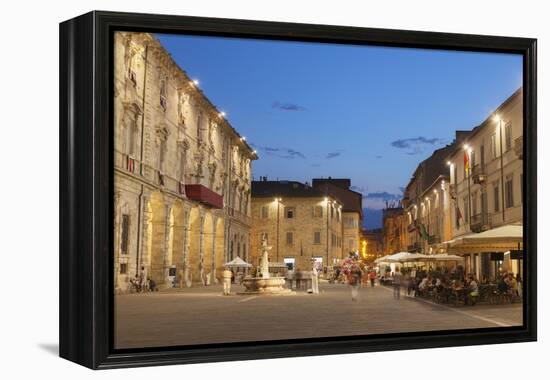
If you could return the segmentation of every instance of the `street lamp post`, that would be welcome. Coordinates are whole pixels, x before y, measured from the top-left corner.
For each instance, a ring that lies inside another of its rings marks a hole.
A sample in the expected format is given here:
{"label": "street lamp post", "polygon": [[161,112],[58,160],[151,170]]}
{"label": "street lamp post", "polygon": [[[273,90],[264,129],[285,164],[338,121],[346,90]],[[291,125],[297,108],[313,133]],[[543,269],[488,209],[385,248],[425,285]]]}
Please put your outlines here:
{"label": "street lamp post", "polygon": [[329,206],[331,202],[329,201],[328,197],[325,197],[326,207],[327,220],[326,227],[326,265],[328,265],[329,259]]}
{"label": "street lamp post", "polygon": [[505,199],[504,177],[503,158],[503,147],[502,136],[503,132],[502,127],[502,120],[501,118],[497,116],[498,120],[499,133],[500,147],[500,162],[501,179],[501,183],[502,191],[501,189],[502,196],[501,194],[502,204],[502,210],[503,224],[505,221],[505,203],[504,205]]}
{"label": "street lamp post", "polygon": [[279,260],[279,236],[280,214],[280,203],[282,199],[278,197],[276,198],[277,206],[277,216],[276,241],[277,245],[276,252],[276,261],[278,264]]}

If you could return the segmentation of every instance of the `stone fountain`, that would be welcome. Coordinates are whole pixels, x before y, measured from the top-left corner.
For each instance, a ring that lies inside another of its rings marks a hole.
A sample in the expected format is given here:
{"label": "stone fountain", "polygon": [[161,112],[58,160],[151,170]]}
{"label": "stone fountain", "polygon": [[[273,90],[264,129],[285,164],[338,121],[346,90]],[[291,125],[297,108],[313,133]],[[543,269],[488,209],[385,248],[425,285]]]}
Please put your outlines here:
{"label": "stone fountain", "polygon": [[285,281],[285,277],[271,277],[269,271],[269,261],[268,252],[272,247],[267,245],[267,241],[264,237],[262,240],[262,254],[260,260],[260,264],[257,271],[256,277],[247,277],[243,279],[243,284],[246,290],[238,294],[273,295],[284,295],[295,294],[291,290],[284,288]]}

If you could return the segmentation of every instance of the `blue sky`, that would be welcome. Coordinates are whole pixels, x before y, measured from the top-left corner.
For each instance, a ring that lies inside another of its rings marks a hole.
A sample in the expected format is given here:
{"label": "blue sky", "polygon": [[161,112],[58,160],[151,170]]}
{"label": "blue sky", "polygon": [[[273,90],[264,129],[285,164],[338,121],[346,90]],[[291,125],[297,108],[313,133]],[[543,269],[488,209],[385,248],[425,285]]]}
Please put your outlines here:
{"label": "blue sky", "polygon": [[198,79],[205,94],[219,109],[225,111],[230,122],[258,151],[260,159],[253,164],[253,176],[305,181],[324,176],[351,178],[356,189],[364,194],[364,208],[381,209],[386,199],[398,198],[418,163],[430,155],[433,150],[451,142],[457,129],[473,129],[522,84],[522,58],[518,55],[361,46],[189,36],[156,35],[178,64],[193,79]]}

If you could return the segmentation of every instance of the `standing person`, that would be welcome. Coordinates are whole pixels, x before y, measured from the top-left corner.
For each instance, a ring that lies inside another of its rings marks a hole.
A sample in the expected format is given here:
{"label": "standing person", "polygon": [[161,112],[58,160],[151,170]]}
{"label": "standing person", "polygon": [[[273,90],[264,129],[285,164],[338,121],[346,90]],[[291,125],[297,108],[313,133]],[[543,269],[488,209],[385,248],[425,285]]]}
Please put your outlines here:
{"label": "standing person", "polygon": [[178,272],[178,281],[179,287],[180,289],[184,288],[184,270],[182,269],[181,268]]}
{"label": "standing person", "polygon": [[144,266],[141,267],[140,276],[140,291],[143,292],[147,291],[148,285],[147,271]]}
{"label": "standing person", "polygon": [[394,299],[400,300],[400,290],[403,277],[399,269],[400,268],[396,268],[393,277],[393,291]]}
{"label": "standing person", "polygon": [[312,289],[312,293],[314,294],[318,294],[319,292],[319,285],[318,272],[316,268],[316,263],[314,263],[312,270],[312,274],[311,278],[312,284],[311,283]]}
{"label": "standing person", "polygon": [[374,288],[375,284],[376,275],[376,271],[372,270],[369,275],[370,282],[371,286],[371,288]]}
{"label": "standing person", "polygon": [[517,292],[519,297],[522,297],[523,291],[522,286],[522,282],[521,275],[518,273],[516,276],[517,288]]}
{"label": "standing person", "polygon": [[231,285],[232,278],[233,274],[229,269],[225,269],[223,272],[223,295],[230,295]]}
{"label": "standing person", "polygon": [[360,285],[361,279],[361,271],[359,267],[355,265],[353,265],[351,270],[348,276],[348,282],[351,287],[352,299],[352,301],[357,301],[358,297],[358,290]]}

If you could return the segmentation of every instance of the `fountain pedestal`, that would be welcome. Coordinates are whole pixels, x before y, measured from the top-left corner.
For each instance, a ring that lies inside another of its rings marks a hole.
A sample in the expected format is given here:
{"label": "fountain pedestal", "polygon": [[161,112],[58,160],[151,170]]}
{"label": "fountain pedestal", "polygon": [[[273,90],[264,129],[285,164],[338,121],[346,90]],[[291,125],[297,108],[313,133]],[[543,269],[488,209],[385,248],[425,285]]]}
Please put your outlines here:
{"label": "fountain pedestal", "polygon": [[246,294],[269,295],[278,294],[282,295],[287,294],[287,295],[295,293],[289,289],[284,288],[285,281],[284,277],[251,277],[243,279],[243,284],[246,290],[238,294]]}
{"label": "fountain pedestal", "polygon": [[258,270],[259,276],[244,278],[243,280],[243,284],[246,290],[237,294],[273,295],[277,295],[294,294],[294,292],[289,289],[284,288],[285,282],[285,277],[271,277],[268,269],[269,265],[268,251],[272,248],[268,245],[265,237],[262,241],[262,254]]}

